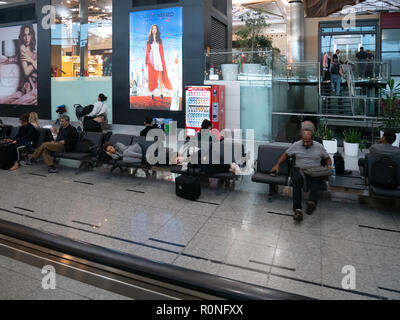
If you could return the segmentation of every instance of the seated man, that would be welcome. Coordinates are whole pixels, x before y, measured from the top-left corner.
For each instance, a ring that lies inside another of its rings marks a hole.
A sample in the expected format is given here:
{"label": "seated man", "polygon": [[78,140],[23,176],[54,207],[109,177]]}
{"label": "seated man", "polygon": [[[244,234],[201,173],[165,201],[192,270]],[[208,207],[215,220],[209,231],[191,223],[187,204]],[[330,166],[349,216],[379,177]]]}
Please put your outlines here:
{"label": "seated man", "polygon": [[[322,144],[322,140],[321,138],[316,136],[315,133],[315,127],[312,121],[307,120],[301,123],[301,132],[306,131],[311,131],[313,140],[318,142]],[[302,140],[302,135],[301,133],[293,139],[292,143]]]}
{"label": "seated man", "polygon": [[83,127],[83,131],[86,132],[102,132],[102,124],[105,120],[105,116],[101,115],[94,118],[87,118],[84,122]]}
{"label": "seated man", "polygon": [[396,147],[392,145],[395,141],[396,139],[396,135],[394,131],[389,129],[386,129],[382,137],[377,143],[372,145],[369,149],[370,153],[375,153],[385,155],[392,155],[398,153],[400,153],[400,148]]}
{"label": "seated man", "polygon": [[327,167],[331,169],[332,162],[324,147],[319,143],[312,140],[312,131],[302,131],[302,140],[292,144],[287,151],[283,154],[274,167],[270,171],[271,175],[276,175],[279,171],[279,166],[289,157],[295,156],[295,168],[292,168],[290,174],[293,185],[293,202],[294,220],[301,221],[303,217],[302,210],[302,192],[303,184],[309,182],[311,184],[309,200],[307,203],[306,213],[310,215],[316,208],[319,196],[319,191],[323,178],[319,177],[317,178],[304,175],[303,169],[308,168],[321,166],[321,159],[325,159]]}
{"label": "seated man", "polygon": [[142,136],[146,137],[149,131],[153,129],[158,129],[158,127],[153,123],[153,119],[150,117],[146,117],[145,122],[144,121],[145,128],[140,132],[140,136]]}
{"label": "seated man", "polygon": [[53,158],[52,160],[51,152],[62,152],[66,151],[69,152],[73,151],[75,146],[78,141],[78,133],[75,127],[70,124],[70,118],[64,114],[60,119],[61,128],[58,133],[55,141],[43,143],[35,152],[30,159],[30,163],[35,162],[41,155],[48,167],[48,173],[54,173],[58,172],[57,168],[54,165]]}
{"label": "seated man", "polygon": [[[396,139],[396,135],[394,131],[389,129],[385,130],[382,137],[377,143],[372,145],[369,149],[370,154],[392,155],[400,154],[400,148],[393,146],[392,145]],[[359,168],[361,176],[362,175],[364,175],[365,158],[360,158],[358,161]]]}
{"label": "seated man", "polygon": [[127,146],[121,143],[116,143],[114,147],[110,142],[105,142],[102,147],[102,150],[110,156],[114,160],[118,160],[122,159],[125,163],[141,163],[143,156],[142,148],[137,143],[133,145]]}

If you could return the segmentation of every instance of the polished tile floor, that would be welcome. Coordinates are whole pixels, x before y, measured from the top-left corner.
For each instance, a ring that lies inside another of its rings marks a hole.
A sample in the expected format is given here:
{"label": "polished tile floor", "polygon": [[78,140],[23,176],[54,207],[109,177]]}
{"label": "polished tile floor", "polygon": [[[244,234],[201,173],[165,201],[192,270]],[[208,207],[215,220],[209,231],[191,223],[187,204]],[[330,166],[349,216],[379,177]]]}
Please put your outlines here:
{"label": "polished tile floor", "polygon": [[[387,202],[368,203],[338,198],[333,200],[321,200],[315,213],[311,216],[306,215],[301,223],[295,223],[292,218],[291,199],[280,195],[268,203],[267,186],[252,183],[249,177],[244,177],[231,188],[219,187],[202,189],[202,194],[198,201],[192,202],[179,198],[175,195],[174,176],[168,173],[158,173],[158,179],[146,178],[144,174],[117,176],[111,175],[106,167],[76,174],[73,168],[61,167],[60,173],[49,175],[42,163],[31,167],[23,167],[15,172],[0,171],[0,218],[94,244],[159,261],[242,281],[320,299],[400,299],[400,210]],[[354,266],[356,273],[355,290],[342,289],[342,282],[346,274],[342,273],[343,266]],[[12,272],[5,261],[1,263],[2,271]],[[79,294],[83,299],[91,296]]]}

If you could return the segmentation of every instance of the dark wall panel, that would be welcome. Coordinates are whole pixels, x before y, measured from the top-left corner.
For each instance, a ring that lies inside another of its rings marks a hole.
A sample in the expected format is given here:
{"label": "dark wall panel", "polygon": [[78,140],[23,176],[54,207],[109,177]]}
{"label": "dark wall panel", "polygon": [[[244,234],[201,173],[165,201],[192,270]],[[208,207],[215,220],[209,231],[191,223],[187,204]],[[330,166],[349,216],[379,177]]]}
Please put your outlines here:
{"label": "dark wall panel", "polygon": [[[7,6],[4,10],[9,16],[7,25],[2,19],[0,22],[0,26],[21,25],[28,22],[31,23],[37,23],[37,42],[38,64],[38,106],[0,105],[0,116],[7,117],[18,117],[23,113],[34,111],[38,113],[41,119],[51,119],[51,90],[50,67],[50,51],[51,29],[46,30],[42,28],[41,22],[42,18],[41,10],[44,5],[50,4],[50,0],[35,0],[37,1],[33,4],[23,5],[19,5],[12,7]],[[4,13],[2,8],[0,8],[0,16]],[[34,11],[32,8],[34,4]],[[15,17],[12,19],[9,17]]]}
{"label": "dark wall panel", "polygon": [[160,110],[146,110],[130,109],[129,97],[129,12],[139,10],[146,10],[179,6],[183,6],[183,86],[188,85],[199,85],[203,84],[204,76],[204,11],[203,0],[185,0],[164,5],[149,5],[142,7],[132,7],[132,0],[113,0],[113,121],[115,124],[138,125],[142,125],[147,116],[162,118],[170,118],[178,121],[178,127],[184,127],[184,110],[175,112]]}

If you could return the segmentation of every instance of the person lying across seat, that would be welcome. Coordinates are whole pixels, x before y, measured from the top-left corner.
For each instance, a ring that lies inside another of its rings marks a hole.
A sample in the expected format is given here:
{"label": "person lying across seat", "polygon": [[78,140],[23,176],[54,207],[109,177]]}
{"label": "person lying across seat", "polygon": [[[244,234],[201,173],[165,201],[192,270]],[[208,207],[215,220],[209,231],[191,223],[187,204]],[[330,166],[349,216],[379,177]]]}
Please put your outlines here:
{"label": "person lying across seat", "polygon": [[109,155],[112,159],[116,161],[118,160],[122,160],[127,163],[138,163],[142,162],[143,157],[143,153],[142,149],[139,144],[135,143],[137,144],[127,146],[121,143],[117,143],[113,146],[109,141],[102,144],[102,150]]}
{"label": "person lying across seat", "polygon": [[[231,172],[237,175],[241,175],[242,171],[240,165],[244,164],[249,159],[248,155],[239,159],[239,160],[226,163],[225,158],[223,153],[224,147],[222,143],[217,141],[213,142],[210,141],[202,146],[203,150],[195,146],[187,146],[182,153],[174,153],[171,163],[180,166],[182,171],[190,171],[190,169],[200,169],[200,172],[209,175],[220,173],[227,173]],[[216,144],[220,144],[219,148],[213,148],[213,144]]]}

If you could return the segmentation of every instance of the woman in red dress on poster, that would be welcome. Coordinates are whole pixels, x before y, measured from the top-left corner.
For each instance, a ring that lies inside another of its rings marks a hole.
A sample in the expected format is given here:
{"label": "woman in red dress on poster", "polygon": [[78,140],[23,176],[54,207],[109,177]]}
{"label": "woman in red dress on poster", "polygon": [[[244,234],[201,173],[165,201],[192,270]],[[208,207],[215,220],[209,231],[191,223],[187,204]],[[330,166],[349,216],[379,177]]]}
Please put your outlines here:
{"label": "woman in red dress on poster", "polygon": [[153,91],[160,85],[160,95],[162,100],[164,87],[168,90],[172,90],[172,86],[168,76],[167,70],[164,57],[164,52],[160,32],[158,26],[154,24],[151,26],[148,38],[147,45],[146,57],[145,62],[148,68],[148,72],[149,90],[152,94],[152,99],[154,99],[154,95]]}

